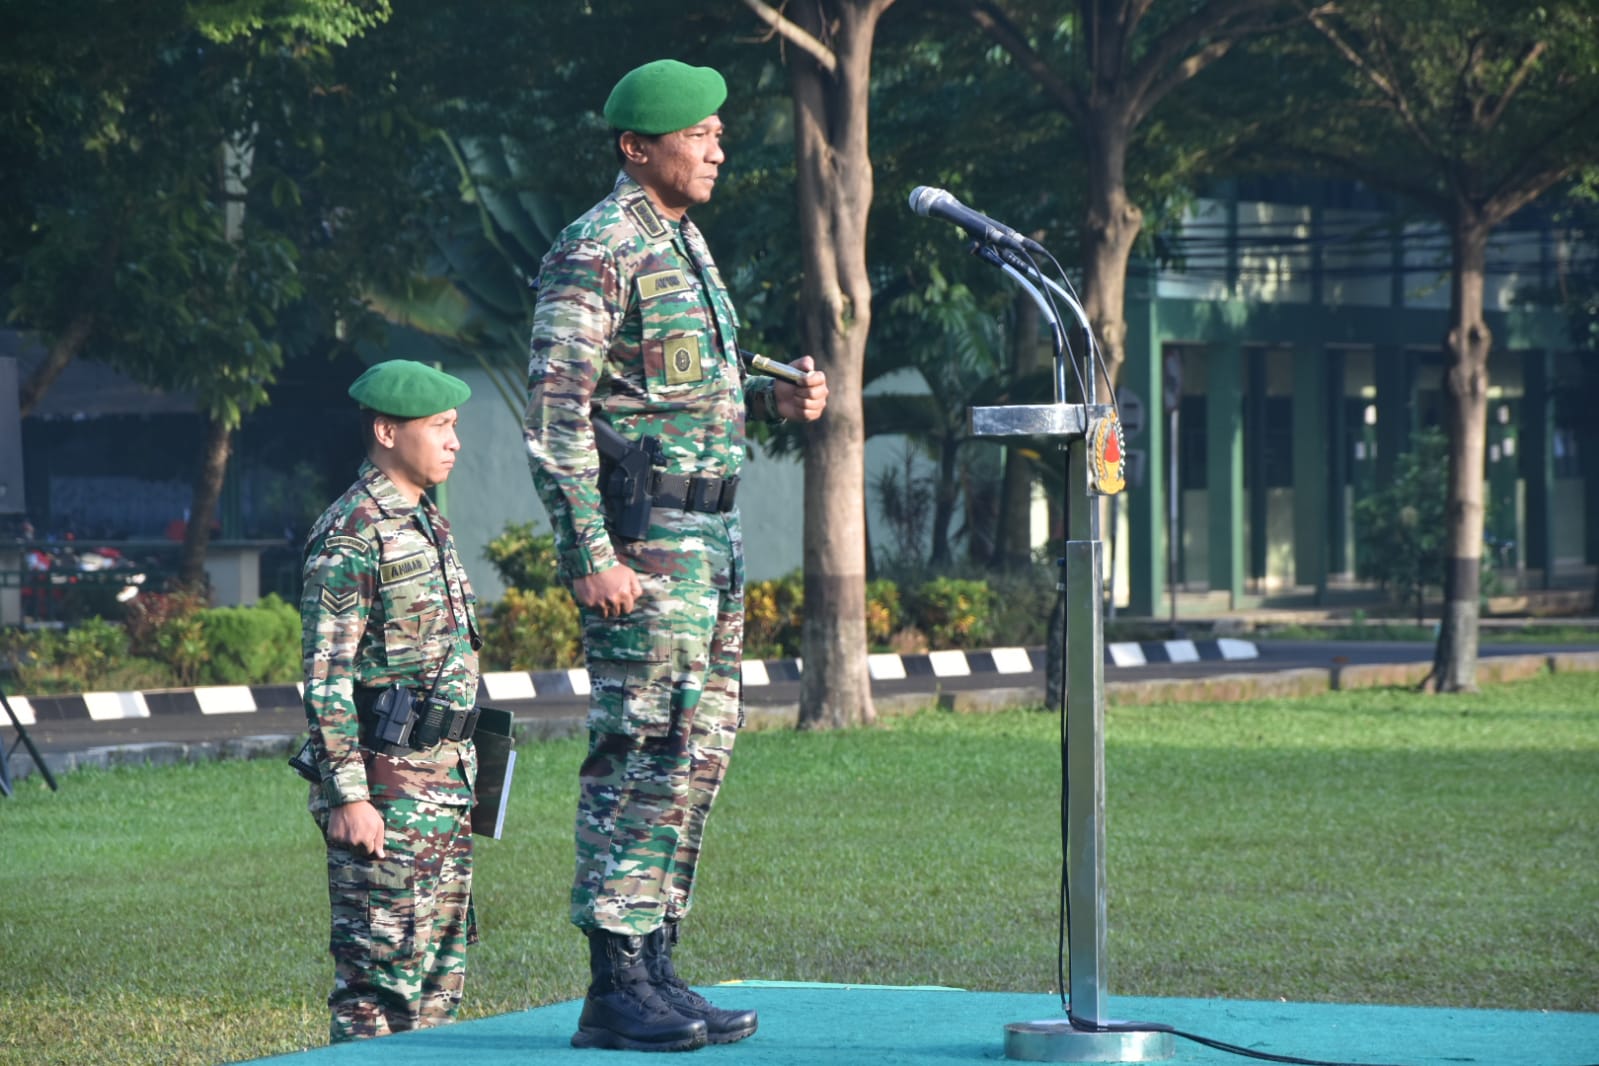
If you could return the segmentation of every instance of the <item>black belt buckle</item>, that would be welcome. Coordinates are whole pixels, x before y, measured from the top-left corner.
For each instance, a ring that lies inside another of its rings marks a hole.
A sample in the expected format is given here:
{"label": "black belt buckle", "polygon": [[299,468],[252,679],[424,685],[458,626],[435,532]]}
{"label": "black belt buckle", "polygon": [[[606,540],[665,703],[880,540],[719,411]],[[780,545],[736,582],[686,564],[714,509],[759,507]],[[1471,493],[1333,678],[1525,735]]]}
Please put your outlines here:
{"label": "black belt buckle", "polygon": [[714,513],[721,509],[720,504],[723,481],[718,478],[709,478],[689,477],[685,503],[687,509],[699,512]]}
{"label": "black belt buckle", "polygon": [[475,730],[479,715],[479,709],[475,706],[469,710],[456,712],[452,720],[447,736],[450,741],[463,741],[471,738]]}

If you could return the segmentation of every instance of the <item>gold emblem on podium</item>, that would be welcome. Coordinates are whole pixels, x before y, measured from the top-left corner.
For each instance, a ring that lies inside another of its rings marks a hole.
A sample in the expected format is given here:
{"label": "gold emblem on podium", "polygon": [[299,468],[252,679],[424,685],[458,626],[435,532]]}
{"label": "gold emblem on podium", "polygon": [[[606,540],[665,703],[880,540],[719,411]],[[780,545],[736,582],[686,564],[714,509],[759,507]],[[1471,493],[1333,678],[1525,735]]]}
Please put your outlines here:
{"label": "gold emblem on podium", "polygon": [[1125,451],[1122,427],[1117,415],[1113,411],[1108,415],[1095,421],[1089,434],[1090,462],[1093,483],[1091,490],[1102,495],[1113,495],[1122,492],[1126,488],[1125,471]]}

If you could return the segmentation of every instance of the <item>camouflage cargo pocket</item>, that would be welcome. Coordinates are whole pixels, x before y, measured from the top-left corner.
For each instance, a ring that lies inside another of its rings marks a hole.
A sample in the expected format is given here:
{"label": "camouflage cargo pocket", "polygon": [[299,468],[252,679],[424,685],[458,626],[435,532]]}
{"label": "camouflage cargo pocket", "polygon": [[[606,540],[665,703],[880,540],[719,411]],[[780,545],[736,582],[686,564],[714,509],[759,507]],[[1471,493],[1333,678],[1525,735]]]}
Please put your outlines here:
{"label": "camouflage cargo pocket", "polygon": [[590,678],[590,704],[587,724],[591,732],[643,737],[662,737],[668,733],[672,724],[674,672],[669,651],[663,651],[659,658],[591,660],[588,665]]}
{"label": "camouflage cargo pocket", "polygon": [[419,899],[414,882],[412,856],[394,851],[394,835],[389,833],[386,843],[387,856],[383,859],[356,857],[340,849],[344,862],[330,862],[330,884],[332,899],[332,951],[335,956],[379,962],[407,959],[416,953],[419,922],[425,927],[427,915],[420,913],[429,903]]}

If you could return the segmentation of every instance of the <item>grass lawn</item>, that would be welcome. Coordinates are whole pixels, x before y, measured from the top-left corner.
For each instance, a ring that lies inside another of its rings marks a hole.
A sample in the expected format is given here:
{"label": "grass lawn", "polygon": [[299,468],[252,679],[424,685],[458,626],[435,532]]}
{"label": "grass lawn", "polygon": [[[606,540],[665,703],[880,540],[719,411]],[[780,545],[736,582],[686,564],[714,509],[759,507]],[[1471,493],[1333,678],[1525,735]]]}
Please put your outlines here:
{"label": "grass lawn", "polygon": [[[1458,698],[1371,689],[1282,702],[1116,707],[1108,712],[1109,974],[1112,994],[1370,1002],[1599,1012],[1599,677],[1565,673]],[[33,776],[0,805],[0,1063],[216,1063],[293,1050],[325,1041],[326,902],[321,849],[293,774],[275,760],[70,774],[53,795]],[[957,985],[982,990],[1045,991],[1054,988],[1059,849],[1059,720],[1043,711],[971,715],[927,712],[865,730],[826,734],[758,732],[743,737],[711,831],[697,909],[686,924],[679,968],[696,984],[736,978]],[[466,1016],[503,1012],[580,996],[587,976],[582,941],[566,922],[577,741],[524,744],[504,841],[480,841],[476,894],[484,940],[471,957]]]}

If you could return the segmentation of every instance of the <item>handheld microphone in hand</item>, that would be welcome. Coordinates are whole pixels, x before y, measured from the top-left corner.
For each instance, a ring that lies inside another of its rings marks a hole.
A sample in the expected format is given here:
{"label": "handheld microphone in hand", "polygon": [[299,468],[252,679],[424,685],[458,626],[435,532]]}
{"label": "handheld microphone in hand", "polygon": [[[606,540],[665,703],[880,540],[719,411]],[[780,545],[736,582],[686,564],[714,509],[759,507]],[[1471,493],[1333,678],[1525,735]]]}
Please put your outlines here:
{"label": "handheld microphone in hand", "polygon": [[918,185],[910,194],[909,205],[915,214],[925,217],[937,218],[954,223],[982,242],[1001,245],[1026,253],[1044,253],[1045,249],[1038,243],[1015,230],[963,204],[946,190]]}
{"label": "handheld microphone in hand", "polygon": [[740,348],[739,353],[750,370],[783,380],[800,387],[805,384],[806,372],[786,364],[780,363],[765,356]]}

